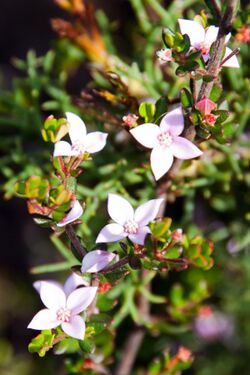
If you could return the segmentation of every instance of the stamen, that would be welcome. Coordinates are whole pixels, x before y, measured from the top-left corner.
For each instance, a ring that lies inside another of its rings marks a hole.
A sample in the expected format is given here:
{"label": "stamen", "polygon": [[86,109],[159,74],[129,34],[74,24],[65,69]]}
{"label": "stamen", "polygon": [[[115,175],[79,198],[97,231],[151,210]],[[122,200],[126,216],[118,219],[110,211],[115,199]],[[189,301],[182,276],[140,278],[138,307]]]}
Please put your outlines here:
{"label": "stamen", "polygon": [[168,132],[163,132],[161,133],[160,133],[158,137],[158,142],[159,140],[160,145],[167,147],[168,147],[172,144],[173,140],[173,139],[170,133]]}
{"label": "stamen", "polygon": [[57,320],[61,321],[62,322],[69,322],[70,320],[71,314],[70,310],[66,309],[67,308],[62,308],[57,311]]}
{"label": "stamen", "polygon": [[130,220],[124,224],[124,231],[129,234],[136,234],[138,231],[139,227],[137,223],[133,220]]}

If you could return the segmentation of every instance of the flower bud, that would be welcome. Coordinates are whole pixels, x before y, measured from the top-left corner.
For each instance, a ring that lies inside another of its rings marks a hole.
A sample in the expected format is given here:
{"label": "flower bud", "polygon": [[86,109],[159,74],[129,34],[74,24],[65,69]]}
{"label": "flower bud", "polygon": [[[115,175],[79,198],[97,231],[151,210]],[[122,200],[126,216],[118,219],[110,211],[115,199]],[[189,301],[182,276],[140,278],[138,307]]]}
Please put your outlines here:
{"label": "flower bud", "polygon": [[206,115],[210,114],[212,110],[213,110],[217,107],[216,103],[215,103],[206,97],[203,98],[203,99],[196,103],[195,108],[201,112],[201,114],[206,116]]}

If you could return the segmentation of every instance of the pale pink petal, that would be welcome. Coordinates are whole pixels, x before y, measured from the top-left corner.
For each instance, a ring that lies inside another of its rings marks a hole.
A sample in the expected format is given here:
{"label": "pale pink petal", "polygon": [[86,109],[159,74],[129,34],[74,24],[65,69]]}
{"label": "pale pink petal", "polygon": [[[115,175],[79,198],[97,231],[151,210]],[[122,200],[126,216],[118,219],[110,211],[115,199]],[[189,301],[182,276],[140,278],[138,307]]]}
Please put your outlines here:
{"label": "pale pink petal", "polygon": [[204,53],[206,54],[202,54],[202,57],[205,63],[209,60],[211,56],[210,57],[210,53]]}
{"label": "pale pink petal", "polygon": [[[234,55],[226,61],[222,66],[224,67],[239,68],[240,68],[240,66],[237,58],[236,55]],[[224,59],[231,54],[232,50],[230,48],[226,47],[225,55],[224,55],[223,59]]]}
{"label": "pale pink petal", "polygon": [[168,131],[173,135],[177,135],[181,134],[184,128],[184,118],[181,105],[171,111],[165,115],[161,121],[160,126],[161,131]]}
{"label": "pale pink petal", "polygon": [[78,287],[81,286],[85,286],[89,285],[83,278],[75,273],[72,273],[67,279],[65,283],[63,288],[65,293],[67,296]]}
{"label": "pale pink petal", "polygon": [[45,306],[50,309],[56,311],[61,308],[65,307],[66,301],[66,297],[62,287],[53,282],[45,281],[40,284],[40,297]]}
{"label": "pale pink petal", "polygon": [[150,160],[151,158],[151,166],[155,179],[158,180],[166,173],[167,173],[171,166],[172,166],[173,160],[173,155],[169,148],[165,148],[158,146],[152,150]]}
{"label": "pale pink petal", "polygon": [[113,220],[119,224],[124,225],[124,223],[128,221],[128,220],[132,220],[134,215],[134,210],[130,203],[127,200],[120,196],[115,194],[109,194],[108,197],[108,212],[110,216]]}
{"label": "pale pink petal", "polygon": [[48,309],[43,309],[38,312],[33,318],[29,324],[28,327],[29,328],[37,330],[42,330],[51,329],[56,327],[60,325],[60,321],[57,320],[56,312]]}
{"label": "pale pink petal", "polygon": [[82,206],[78,200],[75,200],[71,209],[61,221],[57,223],[57,224],[58,227],[62,227],[80,218],[80,217],[83,213],[83,209]]}
{"label": "pale pink petal", "polygon": [[95,153],[100,151],[104,148],[106,144],[106,140],[108,135],[107,133],[99,132],[93,132],[86,135],[85,144],[86,152],[91,153],[89,154]]}
{"label": "pale pink petal", "polygon": [[174,141],[170,147],[172,152],[175,157],[183,160],[195,158],[201,155],[202,151],[190,141],[182,137],[176,137],[175,136]]}
{"label": "pale pink petal", "polygon": [[144,245],[146,235],[149,233],[151,233],[150,229],[146,226],[139,229],[138,233],[134,234],[130,234],[128,237],[132,242],[140,245]]}
{"label": "pale pink petal", "polygon": [[66,112],[66,116],[69,124],[69,134],[72,144],[78,143],[79,142],[84,143],[86,137],[86,133],[87,133],[85,124],[80,117],[75,114],[70,112]]}
{"label": "pale pink petal", "polygon": [[50,282],[48,283],[53,284],[60,288],[62,288],[62,286],[59,282],[52,280],[39,280],[35,282],[34,281],[33,286],[40,295],[40,293],[41,287],[44,282],[47,283],[45,282]]}
{"label": "pale pink petal", "polygon": [[160,127],[155,124],[151,123],[147,123],[138,126],[130,131],[130,132],[137,141],[142,145],[147,148],[151,148],[155,147],[158,143],[158,138],[157,138],[160,133],[160,129],[158,128]]}
{"label": "pale pink petal", "polygon": [[204,42],[205,36],[205,30],[202,26],[202,25],[195,21],[188,20],[184,19],[178,19],[179,26],[182,34],[187,34],[189,37],[191,45],[194,46],[203,42]]}
{"label": "pale pink petal", "polygon": [[73,316],[70,320],[70,322],[68,323],[63,322],[61,326],[63,330],[67,335],[76,339],[83,340],[85,335],[85,323],[83,319],[78,314],[77,316]]}
{"label": "pale pink petal", "polygon": [[78,153],[77,152],[72,150],[72,147],[68,142],[64,141],[60,141],[55,143],[54,148],[53,156],[55,157],[62,156],[77,156]]}
{"label": "pale pink petal", "polygon": [[225,40],[225,44],[227,44],[229,41],[231,37],[231,33],[228,33],[226,36]]}
{"label": "pale pink petal", "polygon": [[205,39],[204,41],[206,46],[210,49],[211,46],[215,41],[217,39],[219,28],[215,26],[209,26],[206,31],[205,35]]}
{"label": "pale pink petal", "polygon": [[103,229],[102,227],[102,229],[98,235],[97,240],[96,238],[96,243],[100,243],[113,242],[118,241],[126,237],[127,237],[127,233],[124,232],[124,229],[122,225],[114,223],[106,225]]}
{"label": "pale pink petal", "polygon": [[96,295],[97,289],[97,287],[82,287],[75,290],[68,296],[66,305],[69,310],[70,310],[72,315],[76,315],[81,312],[85,310],[92,302],[94,299]]}
{"label": "pale pink petal", "polygon": [[155,219],[159,211],[160,207],[164,200],[165,199],[153,199],[141,205],[136,209],[134,218],[137,223],[138,223],[140,227],[146,225],[150,222]]}
{"label": "pale pink petal", "polygon": [[116,256],[116,254],[105,251],[99,250],[95,250],[86,254],[83,259],[82,264],[81,271],[82,273],[87,272],[94,273],[98,272],[106,267]]}

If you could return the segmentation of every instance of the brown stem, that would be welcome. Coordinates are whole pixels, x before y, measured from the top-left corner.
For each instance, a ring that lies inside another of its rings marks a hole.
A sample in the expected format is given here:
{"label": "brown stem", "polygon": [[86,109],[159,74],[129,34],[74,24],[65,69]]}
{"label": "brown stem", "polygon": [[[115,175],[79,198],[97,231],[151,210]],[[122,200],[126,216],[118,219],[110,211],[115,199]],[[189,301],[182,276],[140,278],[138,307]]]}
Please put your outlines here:
{"label": "brown stem", "polygon": [[121,259],[115,263],[99,273],[103,273],[104,274],[112,272],[117,269],[119,269],[123,266],[127,264],[128,264],[129,260],[129,258],[130,257],[126,256],[125,257]]}
{"label": "brown stem", "polygon": [[80,257],[81,258],[82,258],[86,255],[86,251],[85,250],[81,244],[78,237],[77,236],[74,230],[72,225],[66,225],[65,230],[66,233],[70,241],[74,247]]}

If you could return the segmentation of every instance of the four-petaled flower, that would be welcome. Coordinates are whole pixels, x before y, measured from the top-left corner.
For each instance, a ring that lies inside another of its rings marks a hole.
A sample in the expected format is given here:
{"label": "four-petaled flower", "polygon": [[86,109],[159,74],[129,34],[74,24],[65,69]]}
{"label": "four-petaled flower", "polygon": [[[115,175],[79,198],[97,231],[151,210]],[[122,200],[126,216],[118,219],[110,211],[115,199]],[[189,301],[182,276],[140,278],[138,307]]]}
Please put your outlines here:
{"label": "four-petaled flower", "polygon": [[115,194],[109,194],[108,199],[108,210],[110,217],[117,223],[112,223],[105,226],[100,232],[97,238],[96,242],[101,243],[118,241],[126,237],[127,237],[134,243],[141,245],[143,245],[147,234],[151,232],[148,226],[147,226],[149,222],[155,219],[158,214],[161,205],[164,199],[153,199],[139,206],[135,211],[129,202],[125,199]]}
{"label": "four-petaled flower", "polygon": [[71,204],[71,209],[60,222],[57,223],[57,226],[60,227],[66,226],[66,225],[75,221],[83,214],[83,208],[79,201],[78,200],[74,200]]}
{"label": "four-petaled flower", "polygon": [[98,272],[106,267],[116,256],[116,254],[107,251],[99,250],[95,250],[86,254],[83,259],[82,262],[81,272],[83,273],[87,272],[91,273],[95,273]]}
{"label": "four-petaled flower", "polygon": [[182,132],[184,128],[184,119],[181,107],[178,107],[165,115],[161,121],[160,126],[153,123],[145,123],[129,131],[139,143],[148,148],[152,149],[151,156],[151,167],[156,180],[160,179],[170,168],[172,165],[174,157],[185,160],[195,158],[201,155],[202,151],[197,148],[193,143],[186,139],[179,136]]}
{"label": "four-petaled flower", "polygon": [[[203,60],[206,62],[210,59],[210,49],[212,45],[216,40],[218,35],[219,27],[213,26],[209,26],[206,30],[199,22],[190,20],[182,19],[178,19],[179,24],[182,35],[187,34],[190,40],[191,50],[193,49],[201,51]],[[222,66],[226,67],[239,68],[239,64],[237,59],[235,55],[234,55],[226,61]],[[224,59],[231,54],[232,50],[230,48],[226,47]],[[225,44],[227,44],[231,36],[230,32],[226,37]]]}
{"label": "four-petaled flower", "polygon": [[48,281],[41,281],[36,288],[39,292],[42,301],[46,307],[46,309],[40,310],[29,323],[28,328],[39,330],[43,330],[55,328],[61,325],[62,330],[68,335],[74,338],[82,340],[84,339],[85,331],[85,323],[83,319],[79,314],[87,308],[91,304],[95,297],[97,291],[97,287],[81,287],[74,290],[68,295],[59,283]]}
{"label": "four-petaled flower", "polygon": [[94,132],[87,134],[85,123],[81,119],[80,117],[70,112],[67,112],[66,115],[69,126],[69,135],[71,140],[71,144],[65,141],[60,141],[55,144],[54,153],[54,157],[61,156],[81,156],[86,152],[91,154],[99,151],[103,149],[106,143],[107,134],[102,132]]}

